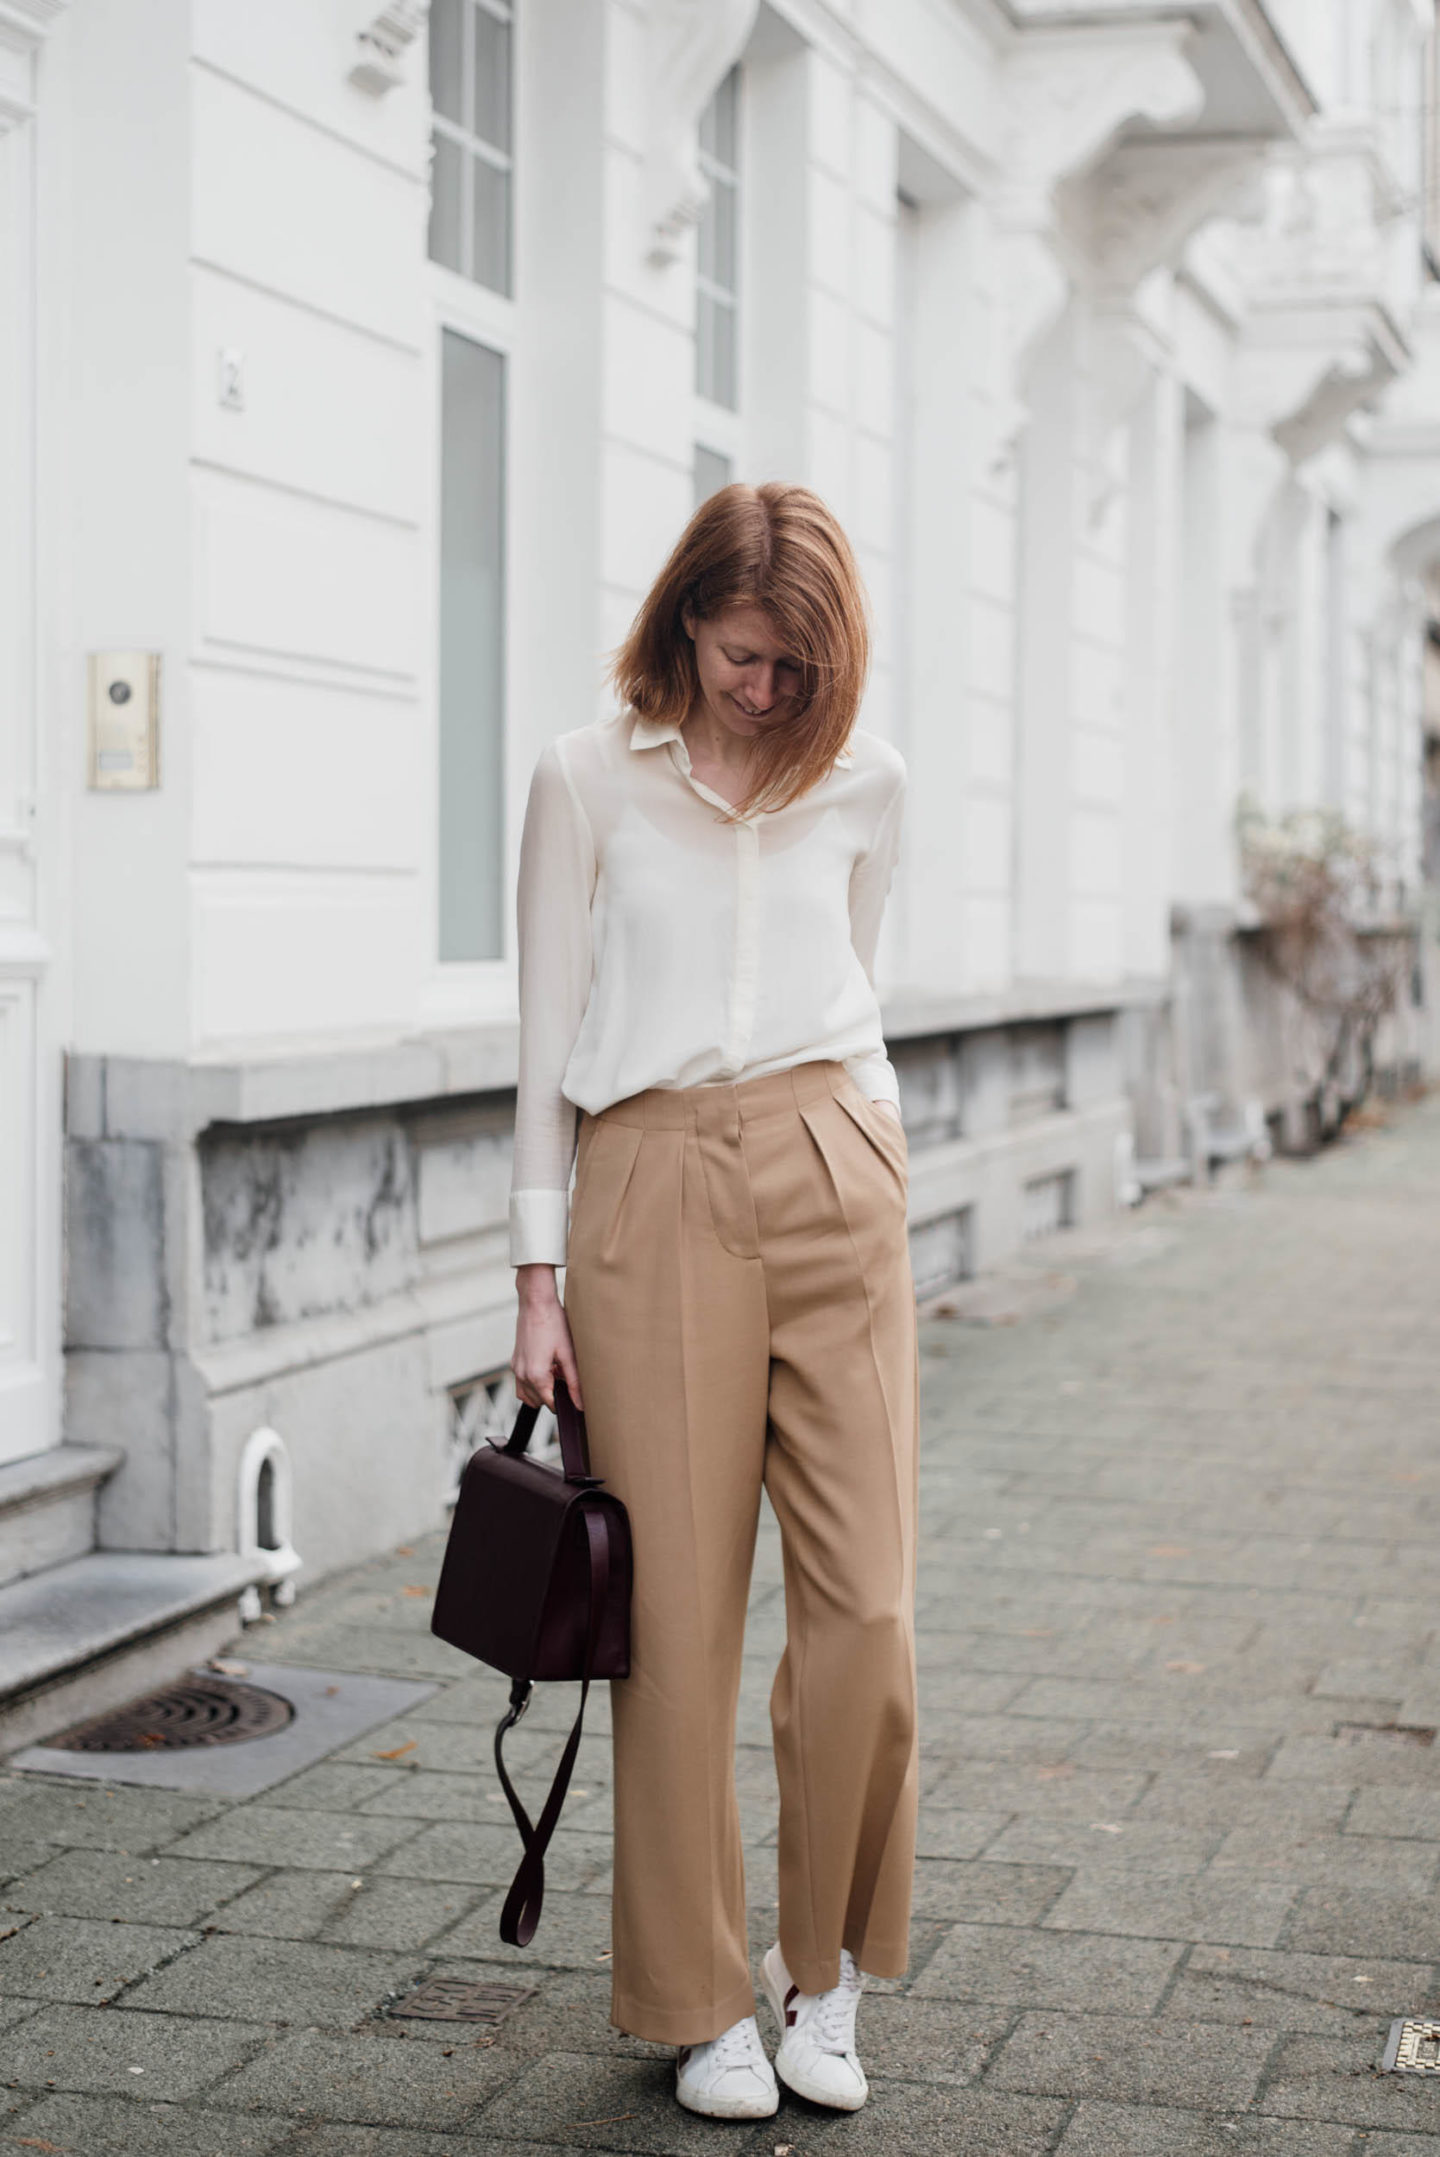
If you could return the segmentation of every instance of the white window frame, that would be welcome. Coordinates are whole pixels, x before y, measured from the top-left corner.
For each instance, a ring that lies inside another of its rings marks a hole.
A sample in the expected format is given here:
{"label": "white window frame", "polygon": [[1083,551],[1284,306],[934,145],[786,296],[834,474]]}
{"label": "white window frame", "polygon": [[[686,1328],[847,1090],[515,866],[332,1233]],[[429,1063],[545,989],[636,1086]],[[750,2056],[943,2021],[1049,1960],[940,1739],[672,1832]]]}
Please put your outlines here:
{"label": "white window frame", "polygon": [[[462,42],[462,78],[472,86],[474,69],[471,25],[477,8],[510,30],[511,76],[509,103],[511,150],[504,151],[431,107],[431,141],[439,134],[464,153],[506,174],[509,180],[506,258],[509,291],[495,296],[513,299],[515,283],[515,113],[516,41],[519,33],[515,0],[461,0],[464,31]],[[473,259],[473,192],[467,185],[461,193],[461,253]],[[429,259],[432,268],[489,293],[496,289],[474,278]]]}
{"label": "white window frame", "polygon": [[[518,334],[518,301],[426,257],[430,298],[425,382],[431,482],[426,525],[426,587],[429,597],[425,709],[430,716],[428,816],[432,842],[426,850],[423,926],[426,960],[418,1001],[421,1027],[440,1029],[512,1020],[516,1002],[516,960],[508,879],[511,856],[508,767],[514,732],[512,691],[515,601],[512,567],[515,560],[514,368]],[[502,842],[506,884],[502,913],[505,947],[500,957],[488,960],[442,960],[439,955],[440,841],[440,527],[442,436],[441,390],[443,335],[448,330],[491,349],[505,362],[503,546],[505,565],[502,677]],[[512,38],[512,113],[519,66],[515,42],[526,10],[519,8]],[[513,244],[516,221],[512,178],[512,292],[520,282]]]}
{"label": "white window frame", "polygon": [[[734,295],[736,407],[730,409],[692,388],[692,443],[728,460],[734,480],[746,477],[745,396],[743,313],[746,302],[745,189],[748,101],[746,93],[747,73],[743,62],[737,62],[736,161],[732,175],[736,189],[736,283]],[[696,362],[692,370],[692,386],[698,374],[699,299],[704,283],[699,272],[697,255],[693,322],[697,341]],[[715,160],[703,148],[698,152],[701,169],[709,180]]]}

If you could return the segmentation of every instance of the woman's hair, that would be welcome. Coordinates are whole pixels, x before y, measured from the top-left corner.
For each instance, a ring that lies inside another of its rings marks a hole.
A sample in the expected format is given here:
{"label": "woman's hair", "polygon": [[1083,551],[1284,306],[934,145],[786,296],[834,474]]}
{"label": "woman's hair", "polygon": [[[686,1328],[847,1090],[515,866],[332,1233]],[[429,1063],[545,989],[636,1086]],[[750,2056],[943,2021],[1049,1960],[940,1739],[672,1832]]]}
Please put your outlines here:
{"label": "woman's hair", "polygon": [[620,697],[651,721],[681,723],[700,693],[694,646],[683,624],[687,607],[698,619],[710,619],[733,607],[753,604],[763,609],[799,665],[801,678],[793,712],[755,737],[755,779],[735,814],[784,807],[825,776],[851,731],[865,682],[869,653],[868,607],[856,560],[838,521],[818,497],[803,487],[772,482],[757,486],[737,482],[720,489],[696,510],[643,604],[612,665],[611,678]]}

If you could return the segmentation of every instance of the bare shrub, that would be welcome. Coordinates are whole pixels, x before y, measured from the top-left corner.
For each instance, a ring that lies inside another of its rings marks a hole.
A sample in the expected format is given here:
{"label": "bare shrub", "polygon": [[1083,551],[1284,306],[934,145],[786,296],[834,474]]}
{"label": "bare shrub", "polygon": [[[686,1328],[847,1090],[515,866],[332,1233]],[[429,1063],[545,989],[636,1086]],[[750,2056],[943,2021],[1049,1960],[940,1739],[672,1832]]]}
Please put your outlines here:
{"label": "bare shrub", "polygon": [[1373,1086],[1375,1038],[1382,1021],[1396,1007],[1412,958],[1413,929],[1407,923],[1383,916],[1384,884],[1374,845],[1335,811],[1302,810],[1271,820],[1249,801],[1240,810],[1239,833],[1245,889],[1258,917],[1254,944],[1264,965],[1286,993],[1292,1073],[1318,1140],[1334,1139],[1364,1102]]}

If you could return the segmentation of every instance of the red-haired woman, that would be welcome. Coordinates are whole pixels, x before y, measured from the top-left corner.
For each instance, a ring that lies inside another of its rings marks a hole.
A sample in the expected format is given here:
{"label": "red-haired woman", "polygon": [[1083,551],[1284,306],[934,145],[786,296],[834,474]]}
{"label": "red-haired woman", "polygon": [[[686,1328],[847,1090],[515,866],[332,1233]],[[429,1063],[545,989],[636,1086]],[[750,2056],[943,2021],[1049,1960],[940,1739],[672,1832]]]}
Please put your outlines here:
{"label": "red-haired woman", "polygon": [[[896,750],[854,725],[868,662],[865,596],[846,537],[823,503],[799,486],[735,484],[698,509],[645,602],[613,669],[624,709],[554,740],[537,762],[524,829],[519,888],[521,1037],[510,1233],[520,1304],[513,1370],[523,1399],[552,1406],[556,1371],[586,1411],[594,1469],[630,1508],[635,1551],[631,1676],[612,1685],[615,1830],[612,2021],[627,2033],[678,2046],[677,2097],[692,2110],[722,2117],[768,2117],[779,2105],[775,2075],[814,2102],[854,2110],[868,2095],[854,2034],[863,1977],[905,1971],[917,1796],[914,1604],[918,1362],[906,1225],[908,1156],[871,976],[880,921],[898,850],[906,769]],[[763,1484],[783,1537],[787,1643],[770,1699],[779,1789],[779,1934],[760,1970],[781,2034],[773,2071],[756,2030],[733,1756],[744,1622]]]}

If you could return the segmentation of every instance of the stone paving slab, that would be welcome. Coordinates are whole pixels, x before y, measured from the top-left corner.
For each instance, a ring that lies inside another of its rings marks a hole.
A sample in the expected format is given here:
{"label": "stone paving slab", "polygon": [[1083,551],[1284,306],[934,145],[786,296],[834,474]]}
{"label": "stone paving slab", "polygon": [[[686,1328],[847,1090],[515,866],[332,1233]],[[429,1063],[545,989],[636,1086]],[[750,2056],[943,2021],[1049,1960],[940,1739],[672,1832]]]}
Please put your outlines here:
{"label": "stone paving slab", "polygon": [[68,1916],[190,1927],[264,1876],[256,1866],[152,1856],[135,1859],[124,1853],[92,1848],[71,1848],[59,1852],[36,1845],[34,1867],[0,1893],[0,1906],[10,1912],[51,1913]]}
{"label": "stone paving slab", "polygon": [[1176,2104],[1207,2110],[1244,2106],[1255,2094],[1274,2042],[1271,2033],[1207,2023],[1159,2023],[1136,2017],[1041,2009],[1021,2015],[986,2078],[987,2086],[1045,2094],[1102,2096],[1139,2103]]}
{"label": "stone paving slab", "polygon": [[127,1992],[121,2013],[143,2010],[235,2017],[244,2020],[278,2020],[295,2025],[318,2024],[347,2028],[384,1999],[410,1986],[424,1965],[414,1954],[376,1953],[359,1948],[214,1933],[181,1960],[174,1961]]}
{"label": "stone paving slab", "polygon": [[1382,2038],[1391,2017],[1412,2013],[1433,1998],[1432,1968],[1425,1964],[1198,1945],[1187,1953],[1184,1968],[1164,2002],[1164,2014],[1193,2020],[1230,2021],[1294,2032],[1353,2034],[1362,2023],[1371,2039]]}
{"label": "stone paving slab", "polygon": [[107,2005],[130,1984],[199,1942],[200,1934],[191,1930],[47,1915],[39,1917],[0,1944],[0,1990],[8,1996]]}
{"label": "stone paving slab", "polygon": [[48,2006],[5,2036],[4,2059],[11,2084],[43,2092],[47,2087],[83,2092],[108,2092],[135,2100],[182,2100],[199,2094],[265,2042],[270,2033],[260,2024],[157,2013],[128,2012],[58,2004]]}
{"label": "stone paving slab", "polygon": [[[1376,2070],[1391,2015],[1440,2012],[1440,1748],[1384,1726],[1440,1723],[1440,1338],[1431,1283],[1440,1276],[1440,1103],[1426,1104],[1309,1164],[1276,1163],[1246,1187],[1155,1198],[1134,1218],[1035,1253],[1034,1266],[1074,1278],[1066,1303],[1003,1328],[935,1318],[921,1329],[925,1429],[918,1641],[924,1736],[916,1913],[908,1975],[873,1986],[859,2024],[874,2094],[854,2118],[786,2100],[774,2121],[733,2126],[694,2120],[674,2106],[672,2054],[609,2025],[609,1721],[601,1692],[551,1859],[544,1923],[529,1951],[505,1949],[496,1922],[519,1849],[493,1779],[489,1744],[507,1687],[427,1632],[441,1535],[316,1586],[236,1645],[241,1659],[432,1680],[428,1697],[253,1799],[232,1802],[0,1772],[0,2146],[182,2157],[562,2157],[582,2150],[860,2157],[1440,2157],[1440,2088]],[[755,1954],[774,1938],[776,1792],[766,1716],[784,1617],[777,1537],[765,1510],[743,1675],[737,1764]],[[435,1973],[535,1988],[495,2032],[395,2015],[412,1985]],[[526,1789],[541,1789],[574,1712],[572,1688],[542,1688],[510,1754]]]}
{"label": "stone paving slab", "polygon": [[67,2157],[136,2157],[137,2146],[149,2157],[271,2157],[293,2134],[294,2121],[278,2114],[263,2118],[215,2110],[207,2105],[179,2106],[67,2093],[34,2101],[0,2138],[0,2152],[65,2152]]}
{"label": "stone paving slab", "polygon": [[460,2043],[452,2051],[388,2036],[305,2030],[284,2037],[225,2079],[211,2095],[236,2108],[251,2105],[325,2123],[458,2129],[474,2121],[481,2107],[514,2074],[510,2063],[492,2051]]}
{"label": "stone paving slab", "polygon": [[1375,2157],[1371,2145],[1356,2153],[1352,2129],[1344,2126],[1295,2125],[1240,2116],[1203,2117],[1195,2113],[1157,2107],[1137,2107],[1086,2099],[1080,2104],[1058,2146],[1059,2157],[1237,2157],[1330,2157]]}

